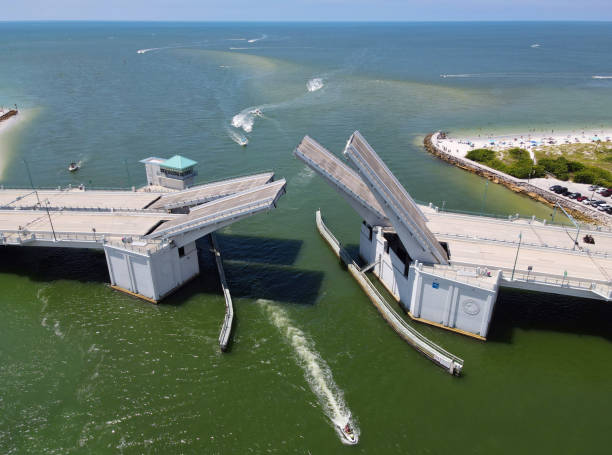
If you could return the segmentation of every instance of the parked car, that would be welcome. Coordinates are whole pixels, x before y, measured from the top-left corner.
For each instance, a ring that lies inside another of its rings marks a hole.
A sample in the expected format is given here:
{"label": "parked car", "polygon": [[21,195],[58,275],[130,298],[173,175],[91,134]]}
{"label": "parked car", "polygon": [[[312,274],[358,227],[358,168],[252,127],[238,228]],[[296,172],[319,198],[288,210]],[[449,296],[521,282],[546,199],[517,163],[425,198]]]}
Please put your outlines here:
{"label": "parked car", "polygon": [[597,190],[598,186],[596,185],[591,185],[588,187],[589,191],[593,191]]}
{"label": "parked car", "polygon": [[564,196],[568,197],[571,193],[572,194],[569,190],[565,189],[561,194]]}
{"label": "parked car", "polygon": [[564,192],[568,191],[568,189],[567,187],[559,186],[553,191],[558,194],[562,194]]}
{"label": "parked car", "polygon": [[589,199],[585,196],[580,196],[575,199],[579,202],[582,202]]}
{"label": "parked car", "polygon": [[604,211],[608,209],[608,208],[612,208],[612,207],[607,204],[601,204],[596,208],[600,211]]}
{"label": "parked car", "polygon": [[612,195],[612,191],[611,191],[608,189],[600,193],[603,197],[610,197]]}
{"label": "parked car", "polygon": [[581,197],[581,193],[575,192],[571,193],[570,192],[569,197],[572,199],[578,199],[576,198]]}
{"label": "parked car", "polygon": [[590,205],[593,200],[589,199],[590,198],[585,198],[582,202],[583,204]]}
{"label": "parked car", "polygon": [[610,207],[605,210],[606,212],[607,213],[612,215],[612,207]]}
{"label": "parked car", "polygon": [[591,206],[596,207],[602,204],[605,204],[605,201],[601,200],[594,200],[591,202]]}
{"label": "parked car", "polygon": [[554,191],[555,191],[559,188],[561,188],[561,186],[559,185],[554,185],[550,187],[549,190]]}

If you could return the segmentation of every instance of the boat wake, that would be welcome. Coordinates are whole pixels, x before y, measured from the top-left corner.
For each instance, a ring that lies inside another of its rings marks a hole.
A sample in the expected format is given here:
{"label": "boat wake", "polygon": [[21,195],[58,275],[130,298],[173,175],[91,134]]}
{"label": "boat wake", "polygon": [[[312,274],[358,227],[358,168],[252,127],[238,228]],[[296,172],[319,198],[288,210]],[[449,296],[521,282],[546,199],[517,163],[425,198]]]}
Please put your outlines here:
{"label": "boat wake", "polygon": [[250,39],[246,42],[251,43],[253,43],[258,41],[263,40],[267,38],[267,35],[263,34],[262,35],[262,36],[258,38]]}
{"label": "boat wake", "polygon": [[164,49],[162,48],[149,48],[145,49],[141,49],[137,50],[137,54],[145,54],[149,52]]}
{"label": "boat wake", "polygon": [[541,45],[537,43],[533,44],[529,47],[534,48],[539,48]]}
{"label": "boat wake", "polygon": [[308,92],[312,92],[320,90],[324,85],[323,79],[321,78],[313,78],[308,81],[306,85]]}
{"label": "boat wake", "polygon": [[236,143],[239,145],[244,147],[244,146],[248,145],[249,141],[248,140],[244,135],[232,130],[228,128],[228,134],[231,139]]}
{"label": "boat wake", "polygon": [[440,77],[443,78],[464,78],[479,77],[482,75],[476,74],[441,74]]}
{"label": "boat wake", "polygon": [[257,107],[250,107],[245,109],[239,113],[233,116],[231,124],[234,128],[241,129],[245,132],[249,133],[252,132],[254,124],[256,118],[263,117],[263,113],[261,109]]}
{"label": "boat wake", "polygon": [[612,76],[607,76],[595,75],[591,77],[594,79],[612,79]]}
{"label": "boat wake", "polygon": [[350,411],[344,400],[343,392],[335,383],[329,366],[316,350],[313,342],[298,328],[294,326],[284,310],[269,300],[260,299],[256,302],[263,307],[272,323],[278,328],[294,350],[299,366],[303,369],[305,377],[312,391],[317,397],[325,413],[332,423],[339,437],[344,444],[349,444],[342,435],[340,430],[349,422],[357,439],[361,431],[352,419]]}

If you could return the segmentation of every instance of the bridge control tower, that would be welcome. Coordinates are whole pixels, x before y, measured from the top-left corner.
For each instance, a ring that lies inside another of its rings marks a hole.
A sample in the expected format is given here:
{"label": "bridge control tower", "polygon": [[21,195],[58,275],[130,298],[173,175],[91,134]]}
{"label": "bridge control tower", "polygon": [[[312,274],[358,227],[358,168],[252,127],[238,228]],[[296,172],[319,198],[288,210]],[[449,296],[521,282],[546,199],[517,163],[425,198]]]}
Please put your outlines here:
{"label": "bridge control tower", "polygon": [[183,190],[192,186],[197,173],[194,168],[199,163],[180,155],[176,155],[169,159],[165,159],[156,157],[150,157],[140,161],[141,163],[145,164],[147,179],[148,186],[157,186],[175,190]]}

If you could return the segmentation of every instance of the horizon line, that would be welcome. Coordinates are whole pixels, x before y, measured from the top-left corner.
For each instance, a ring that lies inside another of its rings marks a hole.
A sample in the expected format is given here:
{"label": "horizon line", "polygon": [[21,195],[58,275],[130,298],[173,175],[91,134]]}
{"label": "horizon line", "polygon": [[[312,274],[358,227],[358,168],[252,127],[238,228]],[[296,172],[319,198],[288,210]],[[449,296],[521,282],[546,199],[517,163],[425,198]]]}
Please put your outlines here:
{"label": "horizon line", "polygon": [[300,23],[305,24],[338,23],[381,24],[426,23],[540,23],[544,22],[549,23],[565,23],[569,22],[582,23],[612,23],[612,19],[507,19],[477,19],[473,20],[461,19],[431,20],[294,20],[290,19],[284,20],[240,20],[218,19],[200,20],[178,19],[169,20],[153,19],[12,19],[8,20],[4,19],[0,19],[0,23],[30,23],[53,22],[57,23],[66,22],[76,23],[80,22],[99,23],[249,23],[253,24],[258,23]]}

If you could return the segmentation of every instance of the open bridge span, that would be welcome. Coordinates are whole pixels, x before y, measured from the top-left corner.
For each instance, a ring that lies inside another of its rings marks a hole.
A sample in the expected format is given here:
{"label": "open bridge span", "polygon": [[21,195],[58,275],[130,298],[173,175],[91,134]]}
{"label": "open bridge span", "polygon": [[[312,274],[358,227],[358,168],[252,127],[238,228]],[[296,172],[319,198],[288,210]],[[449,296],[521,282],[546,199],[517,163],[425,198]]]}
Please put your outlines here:
{"label": "open bridge span", "polygon": [[[500,286],[609,301],[612,297],[612,232],[598,228],[549,225],[544,221],[511,217],[503,219],[446,212],[433,205],[418,205],[397,178],[359,132],[355,132],[348,141],[343,154],[354,169],[307,135],[294,151],[295,156],[322,176],[354,208],[364,221],[360,230],[360,256],[373,272],[413,319],[482,339],[486,338]],[[595,243],[589,245],[582,240],[585,235],[592,237]]]}

